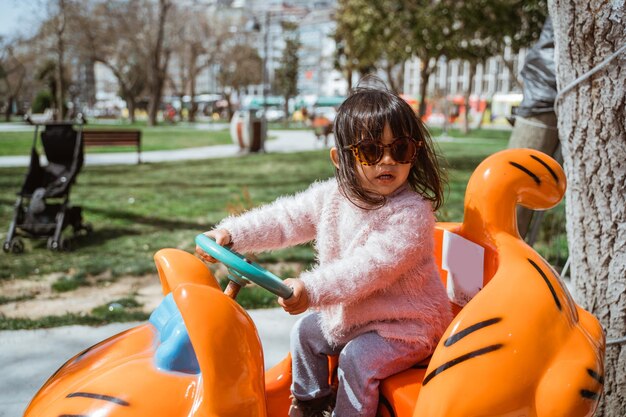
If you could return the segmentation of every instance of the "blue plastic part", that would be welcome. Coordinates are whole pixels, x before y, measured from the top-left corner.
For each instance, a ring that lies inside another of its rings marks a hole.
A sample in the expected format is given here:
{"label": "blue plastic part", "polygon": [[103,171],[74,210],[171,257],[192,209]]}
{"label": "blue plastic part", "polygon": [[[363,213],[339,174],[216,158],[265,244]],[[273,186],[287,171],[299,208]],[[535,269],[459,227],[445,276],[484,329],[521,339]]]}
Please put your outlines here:
{"label": "blue plastic part", "polygon": [[156,367],[161,370],[173,372],[179,372],[191,374],[197,374],[201,371],[181,314],[180,313],[171,293],[170,292],[163,300],[150,316],[149,322],[157,329],[160,342],[155,352],[154,358]]}
{"label": "blue plastic part", "polygon": [[290,297],[293,292],[292,288],[283,284],[282,280],[256,263],[248,260],[242,255],[227,248],[217,244],[214,240],[203,234],[198,234],[195,240],[197,245],[201,247],[206,253],[221,262],[247,279],[275,294],[286,299]]}
{"label": "blue plastic part", "polygon": [[250,283],[246,278],[237,271],[229,267],[228,269],[227,267],[229,274],[228,272],[227,278],[236,283],[244,287]]}

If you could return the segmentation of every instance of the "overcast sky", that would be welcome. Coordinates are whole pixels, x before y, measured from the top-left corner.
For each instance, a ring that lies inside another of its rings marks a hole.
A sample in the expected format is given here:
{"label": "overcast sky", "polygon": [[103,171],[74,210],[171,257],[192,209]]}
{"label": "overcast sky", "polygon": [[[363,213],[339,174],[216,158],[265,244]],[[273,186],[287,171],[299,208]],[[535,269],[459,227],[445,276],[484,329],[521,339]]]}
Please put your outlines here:
{"label": "overcast sky", "polygon": [[43,0],[0,0],[0,35],[8,37],[18,34],[31,34],[35,30],[46,11],[48,2]]}

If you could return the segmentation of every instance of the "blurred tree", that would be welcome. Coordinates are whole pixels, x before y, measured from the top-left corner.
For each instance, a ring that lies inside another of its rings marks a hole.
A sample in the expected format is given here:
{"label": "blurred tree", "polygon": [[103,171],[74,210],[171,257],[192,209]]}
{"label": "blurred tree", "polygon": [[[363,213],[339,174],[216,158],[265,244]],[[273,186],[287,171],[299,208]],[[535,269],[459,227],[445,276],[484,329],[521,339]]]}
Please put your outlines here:
{"label": "blurred tree", "polygon": [[546,15],[546,0],[485,0],[466,2],[451,0],[339,0],[337,11],[337,28],[334,36],[337,44],[336,67],[345,73],[350,84],[353,71],[365,72],[380,68],[386,70],[389,87],[400,92],[401,86],[399,81],[404,62],[413,55],[420,59],[420,115],[424,115],[426,110],[425,99],[428,82],[440,57],[445,56],[448,60],[459,59],[469,61],[472,80],[476,70],[476,65],[489,57],[502,55],[506,46],[514,54],[537,39]]}
{"label": "blurred tree", "polygon": [[40,79],[54,77],[54,85],[50,85],[50,90],[54,96],[55,100],[55,120],[64,120],[66,108],[65,97],[69,82],[66,65],[67,32],[68,14],[70,12],[71,2],[64,0],[57,0],[48,4],[50,18],[43,22],[39,32],[33,41],[44,50],[44,55],[49,62],[44,63],[43,68],[40,72]]}
{"label": "blurred tree", "polygon": [[[519,84],[518,75],[509,56],[517,56],[521,48],[528,47],[538,39],[545,20],[547,16],[547,5],[545,0],[484,0],[473,2],[462,2],[451,0],[444,0],[440,3],[449,9],[447,30],[446,56],[450,59],[459,59],[468,63],[469,73],[469,80],[468,87],[464,93],[464,105],[466,113],[464,120],[464,129],[466,134],[469,130],[469,122],[470,96],[478,63],[484,63],[491,57],[501,57],[508,69],[514,81]],[[508,47],[509,54],[504,53]]]}
{"label": "blurred tree", "polygon": [[[50,89],[55,98],[55,116],[57,120],[65,118],[70,107],[75,111],[74,103],[68,103],[68,97],[72,99],[78,97],[80,84],[76,77],[82,73],[85,56],[84,52],[89,49],[83,45],[84,38],[81,23],[81,17],[87,15],[86,9],[91,10],[90,6],[98,1],[82,2],[75,0],[58,0],[48,3],[49,11],[49,18],[43,22],[36,36],[29,40],[29,48],[32,54],[39,56],[39,62],[45,62],[34,65],[43,69],[54,70],[55,83]],[[50,66],[49,61],[53,61],[54,65]],[[39,70],[41,76],[45,71]]]}
{"label": "blurred tree", "polygon": [[402,93],[404,74],[404,63],[411,57],[412,51],[411,45],[407,41],[411,36],[411,28],[401,19],[397,18],[406,12],[403,3],[398,1],[373,1],[380,21],[379,27],[381,32],[379,36],[382,53],[379,64],[385,71],[390,88],[398,93]]}
{"label": "blurred tree", "polygon": [[[58,104],[56,100],[58,87],[57,72],[56,67],[58,63],[51,59],[48,59],[40,64],[36,71],[36,79],[46,86],[51,95],[53,100],[52,104],[55,109]],[[66,84],[69,83],[66,79]]]}
{"label": "blurred tree", "polygon": [[284,107],[285,117],[285,123],[289,125],[289,100],[298,94],[298,90],[297,85],[298,79],[299,61],[298,52],[301,46],[297,31],[298,25],[290,22],[283,22],[282,24],[285,37],[285,47],[280,62],[280,66],[277,68],[275,78],[276,89],[285,99]]}
{"label": "blurred tree", "polygon": [[337,46],[335,66],[345,74],[351,89],[352,74],[356,71],[362,76],[380,69],[386,73],[388,85],[392,90],[400,92],[403,76],[404,62],[412,55],[412,21],[408,21],[408,6],[415,3],[395,0],[340,0],[337,12],[337,26],[334,36]]}
{"label": "blurred tree", "polygon": [[172,36],[169,41],[169,45],[171,49],[170,65],[176,68],[176,71],[168,71],[166,83],[169,86],[173,96],[178,97],[181,104],[179,111],[179,117],[182,121],[183,100],[189,81],[192,59],[194,65],[199,51],[199,41],[191,33],[201,21],[195,21],[193,18],[198,16],[195,10],[191,7],[173,8],[170,14],[170,21],[172,28]]}
{"label": "blurred tree", "polygon": [[352,77],[354,72],[358,72],[361,76],[371,72],[375,71],[377,62],[382,56],[381,34],[382,30],[381,16],[374,0],[339,0],[337,5],[336,20],[336,28],[333,36],[337,45],[335,67],[345,75],[348,83],[348,89],[352,89]]}
{"label": "blurred tree", "polygon": [[57,111],[55,116],[57,120],[64,120],[66,111],[65,96],[67,87],[65,71],[65,54],[66,50],[65,33],[67,25],[67,9],[65,0],[58,0],[56,13],[53,15],[51,23],[53,27],[55,42],[54,50],[56,55],[56,85],[57,87],[55,92],[56,106]]}
{"label": "blurred tree", "polygon": [[148,123],[151,127],[157,124],[157,118],[161,103],[163,90],[167,77],[167,70],[171,52],[169,44],[169,38],[166,42],[166,24],[168,20],[168,14],[173,5],[169,0],[159,0],[155,10],[151,1],[146,1],[145,6],[145,15],[148,16],[147,37],[144,46],[148,51],[149,64],[147,68],[147,82],[149,98],[148,107]]}
{"label": "blurred tree", "polygon": [[[502,0],[509,6],[505,8],[508,17],[502,19],[503,24],[499,26],[501,38],[504,43],[499,49],[504,63],[508,68],[510,72],[521,88],[521,81],[518,73],[516,73],[513,60],[522,48],[526,48],[533,44],[539,37],[544,24],[548,16],[547,0],[530,0],[526,1],[508,0],[509,1]],[[504,57],[503,52],[506,47],[511,48],[511,55]]]}
{"label": "blurred tree", "polygon": [[50,91],[46,89],[47,90],[42,90],[38,92],[34,99],[32,103],[31,109],[33,113],[43,113],[47,109],[52,108],[54,104],[54,98]]}
{"label": "blurred tree", "polygon": [[119,86],[119,95],[126,103],[130,122],[133,123],[136,121],[136,112],[138,105],[138,101],[144,93],[146,89],[146,79],[144,75],[145,67],[142,62],[136,60],[137,56],[130,56],[122,61],[118,61],[117,66],[108,63],[106,64],[111,70],[117,79]]}
{"label": "blurred tree", "polygon": [[232,92],[236,91],[239,96],[243,89],[248,86],[262,83],[262,60],[256,49],[246,43],[236,43],[229,46],[221,52],[219,58],[220,70],[217,78],[224,89],[224,94],[228,104],[229,120],[232,116],[233,112],[231,100]]}
{"label": "blurred tree", "polygon": [[84,4],[75,17],[75,21],[77,29],[74,37],[79,54],[86,57],[88,62],[99,62],[108,67],[116,78],[118,83],[120,97],[125,101],[128,109],[130,121],[134,122],[138,102],[146,90],[147,82],[147,68],[149,64],[148,53],[142,44],[146,36],[145,29],[148,23],[144,16],[142,3],[138,0],[132,0],[121,2],[111,2],[102,0]]}
{"label": "blurred tree", "polygon": [[0,55],[0,81],[2,84],[2,93],[4,97],[5,113],[5,121],[10,121],[11,116],[26,75],[26,68],[19,57],[15,53],[14,48],[10,45],[4,45],[3,51]]}
{"label": "blurred tree", "polygon": [[172,42],[172,53],[178,66],[177,77],[169,76],[168,80],[173,89],[182,100],[182,96],[188,94],[190,98],[188,113],[188,121],[193,122],[199,106],[195,102],[197,79],[200,73],[217,62],[219,52],[229,35],[225,22],[204,7],[198,8],[189,6],[183,9],[176,9],[172,18],[174,28],[173,32],[178,35]]}
{"label": "blurred tree", "polygon": [[597,416],[622,417],[626,415],[626,165],[626,75],[626,4],[622,2],[589,2],[585,0],[553,1],[548,2],[554,29],[556,70],[559,89],[555,102],[558,113],[558,128],[568,185],[566,197],[566,224],[571,265],[571,277],[575,292],[582,305],[599,319],[606,333],[607,342],[604,372],[604,391]]}
{"label": "blurred tree", "polygon": [[446,42],[448,42],[451,15],[445,2],[425,0],[414,1],[410,0],[402,0],[402,24],[410,32],[406,42],[409,46],[411,54],[418,57],[421,63],[420,72],[419,114],[422,118],[426,113],[426,92],[429,80],[436,68],[437,61],[446,51]]}

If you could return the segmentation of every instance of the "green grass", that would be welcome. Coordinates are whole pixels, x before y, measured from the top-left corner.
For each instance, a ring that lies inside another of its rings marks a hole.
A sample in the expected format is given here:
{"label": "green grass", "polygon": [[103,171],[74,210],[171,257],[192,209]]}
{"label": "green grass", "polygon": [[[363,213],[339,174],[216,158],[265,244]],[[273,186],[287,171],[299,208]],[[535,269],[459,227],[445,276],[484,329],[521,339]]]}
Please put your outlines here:
{"label": "green grass", "polygon": [[122,322],[140,320],[145,320],[149,316],[139,309],[143,306],[132,297],[125,297],[127,298],[118,299],[104,305],[99,306],[91,310],[91,316],[96,319],[101,320],[104,322]]}
{"label": "green grass", "polygon": [[72,276],[63,276],[56,280],[51,286],[52,290],[59,292],[67,292],[72,291],[82,286],[88,285],[86,281],[86,273],[80,273]]}
{"label": "green grass", "polygon": [[[142,130],[142,151],[161,150],[168,150],[226,144],[232,143],[228,129],[214,131],[196,128],[197,125],[182,124],[178,125],[166,125],[151,127],[139,122],[134,124],[90,124],[85,127],[89,129],[124,129],[133,128]],[[31,131],[21,132],[0,132],[0,156],[29,155],[33,140],[34,126]],[[89,153],[136,151],[136,147],[111,146],[107,147],[90,147],[85,151]],[[37,148],[41,152],[40,140]]]}
{"label": "green grass", "polygon": [[61,315],[52,316],[52,315],[36,319],[24,318],[14,318],[0,317],[0,330],[20,330],[46,328],[73,325],[82,325],[97,326],[115,322],[121,322],[144,321],[148,319],[149,315],[141,311],[134,310],[109,311],[109,304],[95,308],[90,314],[82,314],[68,313]]}
{"label": "green grass", "polygon": [[[196,234],[207,230],[230,213],[272,201],[280,195],[289,194],[305,189],[314,181],[331,177],[334,173],[326,150],[302,153],[248,155],[235,158],[122,166],[85,166],[72,190],[71,202],[82,207],[85,220],[93,225],[93,233],[75,238],[73,252],[54,253],[47,250],[45,240],[25,239],[26,251],[20,255],[0,254],[0,280],[26,279],[36,280],[47,274],[60,273],[66,276],[54,284],[57,291],[69,291],[85,283],[85,278],[104,275],[113,280],[123,275],[138,276],[156,272],[152,257],[160,248],[173,247],[192,252]],[[457,142],[442,142],[438,145],[445,158],[449,182],[445,205],[438,212],[439,221],[462,221],[465,188],[471,172],[487,156],[506,147],[508,137],[501,134],[493,139],[463,139]],[[44,327],[68,324],[98,324],[141,317],[136,308],[125,308],[123,312],[107,314],[105,308],[84,316],[70,314],[35,320],[0,318],[0,329]],[[562,205],[553,213],[548,215],[545,222],[550,229],[542,232],[538,248],[550,261],[563,262],[568,255],[564,238],[564,216]],[[23,179],[25,168],[0,168],[0,238],[3,242],[13,211],[14,197]],[[315,257],[310,244],[260,255],[259,261],[266,266],[280,262],[292,262],[307,266],[313,264]],[[275,306],[275,298],[259,288],[244,288],[237,300],[247,308]],[[293,275],[293,271],[286,270],[279,274],[284,278]]]}
{"label": "green grass", "polygon": [[21,295],[13,297],[8,297],[0,295],[0,305],[15,302],[25,301],[34,299],[37,296],[34,294],[29,294],[27,295]]}
{"label": "green grass", "polygon": [[[332,176],[332,166],[327,160],[327,151],[294,154],[254,155],[235,158],[162,164],[100,167],[85,167],[72,190],[71,200],[82,207],[85,220],[93,224],[94,231],[90,236],[78,236],[74,242],[75,252],[55,254],[45,249],[45,240],[25,240],[26,252],[19,256],[1,255],[0,279],[23,278],[67,270],[71,267],[77,272],[94,275],[110,270],[113,277],[123,275],[140,275],[153,271],[152,254],[162,247],[177,247],[191,251],[195,234],[209,229],[232,210],[240,210],[246,195],[255,205],[271,201],[280,195],[302,190],[315,180]],[[23,179],[24,168],[4,168],[0,180],[0,224],[8,225],[13,211],[14,195]]]}

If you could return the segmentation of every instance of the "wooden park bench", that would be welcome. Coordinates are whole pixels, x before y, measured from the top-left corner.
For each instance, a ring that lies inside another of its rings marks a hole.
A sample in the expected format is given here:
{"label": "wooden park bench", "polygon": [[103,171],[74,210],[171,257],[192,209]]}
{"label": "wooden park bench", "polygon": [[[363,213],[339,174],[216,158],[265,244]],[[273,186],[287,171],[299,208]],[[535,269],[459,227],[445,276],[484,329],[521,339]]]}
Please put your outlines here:
{"label": "wooden park bench", "polygon": [[137,163],[141,164],[141,130],[135,129],[128,129],[94,130],[96,129],[90,130],[84,129],[82,135],[83,143],[85,147],[102,146],[136,146],[137,150]]}

